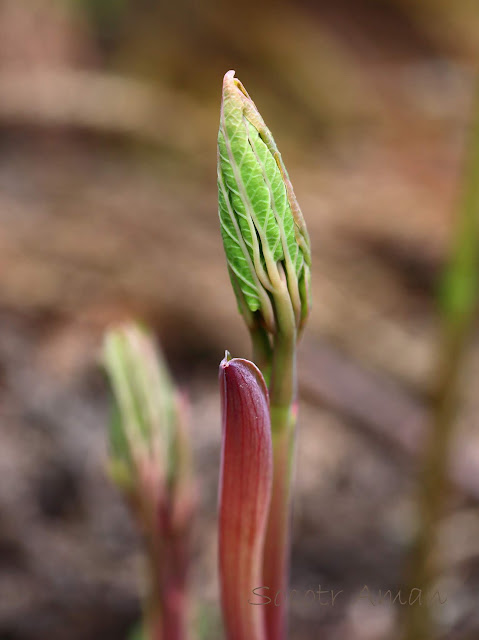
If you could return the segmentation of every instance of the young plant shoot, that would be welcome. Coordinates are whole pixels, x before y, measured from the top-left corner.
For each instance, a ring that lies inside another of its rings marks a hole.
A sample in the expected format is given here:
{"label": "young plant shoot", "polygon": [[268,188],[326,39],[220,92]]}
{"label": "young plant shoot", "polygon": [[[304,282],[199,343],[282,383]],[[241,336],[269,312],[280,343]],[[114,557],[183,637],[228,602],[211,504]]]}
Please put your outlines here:
{"label": "young plant shoot", "polygon": [[[218,144],[218,177],[219,217],[229,273],[240,311],[250,332],[253,346],[253,359],[262,372],[269,388],[271,429],[273,450],[273,484],[264,552],[262,584],[272,591],[284,593],[287,585],[289,549],[290,489],[296,415],[296,346],[310,309],[310,246],[308,233],[287,172],[272,135],[241,82],[230,71],[224,76]],[[278,607],[264,607],[266,616],[266,636],[268,640],[281,640],[285,633],[284,597]]]}
{"label": "young plant shoot", "polygon": [[104,346],[104,364],[110,380],[114,397],[114,410],[110,434],[110,474],[124,494],[144,534],[148,557],[148,567],[151,572],[148,596],[145,609],[144,637],[150,640],[185,640],[187,633],[186,577],[188,560],[188,532],[193,506],[193,495],[189,443],[185,430],[184,401],[175,389],[152,337],[147,331],[135,325],[128,325],[108,331]]}
{"label": "young plant shoot", "polygon": [[256,606],[255,598],[250,602],[253,590],[262,586],[262,557],[271,491],[273,470],[271,432],[267,390],[261,371],[251,362],[237,358],[229,359],[228,353],[220,366],[220,380],[222,411],[222,450],[219,495],[219,554],[221,599],[226,631],[229,640],[265,640],[264,606]]}

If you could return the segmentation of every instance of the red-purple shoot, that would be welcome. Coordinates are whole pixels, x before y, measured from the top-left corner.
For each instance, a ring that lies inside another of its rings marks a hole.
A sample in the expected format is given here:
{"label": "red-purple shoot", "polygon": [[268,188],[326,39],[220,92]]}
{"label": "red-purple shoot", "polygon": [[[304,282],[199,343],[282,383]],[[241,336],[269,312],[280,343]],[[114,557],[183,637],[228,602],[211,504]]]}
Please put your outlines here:
{"label": "red-purple shoot", "polygon": [[[274,592],[284,593],[288,583],[292,468],[296,419],[296,345],[305,325],[311,305],[310,269],[311,259],[309,236],[284,163],[271,133],[242,83],[230,71],[224,76],[217,153],[219,217],[229,273],[240,311],[244,318],[252,338],[254,362],[261,368],[269,389],[274,471],[273,485],[263,564],[264,585]],[[286,633],[286,599],[282,597],[277,606],[266,607],[267,640],[283,640]]]}
{"label": "red-purple shoot", "polygon": [[255,596],[252,591],[262,586],[262,557],[271,492],[273,468],[271,431],[268,393],[262,374],[252,362],[240,358],[228,359],[228,354],[220,365],[220,377],[222,405],[222,451],[219,492],[219,566],[222,607],[227,640],[266,640],[264,609],[261,597]]}

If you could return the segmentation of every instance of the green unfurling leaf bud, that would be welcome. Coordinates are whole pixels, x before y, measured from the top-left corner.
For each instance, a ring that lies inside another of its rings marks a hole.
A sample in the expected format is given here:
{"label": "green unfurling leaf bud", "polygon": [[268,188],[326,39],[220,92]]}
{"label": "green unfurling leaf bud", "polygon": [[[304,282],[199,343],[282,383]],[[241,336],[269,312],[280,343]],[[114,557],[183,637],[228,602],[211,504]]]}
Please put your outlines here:
{"label": "green unfurling leaf bud", "polygon": [[[302,329],[310,308],[310,247],[308,233],[287,172],[272,135],[242,84],[234,75],[234,71],[229,71],[224,77],[220,124],[218,138],[218,176],[219,214],[224,245],[230,275],[239,306],[250,328],[259,322],[271,334],[290,328],[282,326],[291,317],[297,331]],[[292,313],[284,313],[285,305],[291,308]]]}
{"label": "green unfurling leaf bud", "polygon": [[138,325],[127,325],[108,331],[104,346],[104,363],[111,382],[114,398],[114,409],[110,430],[110,445],[111,455],[110,468],[115,480],[126,489],[133,489],[146,480],[157,488],[165,488],[174,473],[176,423],[178,419],[178,397],[165,366],[150,334]]}

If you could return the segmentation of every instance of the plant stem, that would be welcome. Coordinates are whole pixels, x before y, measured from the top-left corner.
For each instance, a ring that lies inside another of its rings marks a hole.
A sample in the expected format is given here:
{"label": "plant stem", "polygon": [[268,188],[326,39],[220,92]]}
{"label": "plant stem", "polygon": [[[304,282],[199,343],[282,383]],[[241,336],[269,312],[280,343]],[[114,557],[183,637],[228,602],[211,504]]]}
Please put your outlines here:
{"label": "plant stem", "polygon": [[152,577],[153,585],[150,597],[150,605],[148,613],[148,622],[150,630],[150,640],[186,640],[187,634],[186,587],[186,570],[187,564],[183,537],[173,535],[166,541],[165,548],[167,552],[162,554],[161,562],[151,569],[155,572]]}
{"label": "plant stem", "polygon": [[294,435],[296,420],[296,410],[294,406],[296,395],[296,332],[291,305],[277,303],[279,330],[274,339],[270,388],[270,407],[273,448],[273,485],[264,552],[263,565],[263,584],[269,588],[268,595],[274,600],[265,609],[267,640],[281,640],[285,637],[286,615],[286,594],[289,572],[292,463],[294,455]]}
{"label": "plant stem", "polygon": [[187,597],[188,541],[188,532],[184,530],[177,531],[171,526],[170,513],[167,508],[156,518],[152,517],[154,512],[150,505],[141,505],[143,518],[145,539],[148,556],[147,560],[150,575],[149,582],[149,590],[145,613],[145,625],[148,630],[148,640],[186,640],[188,636]]}
{"label": "plant stem", "polygon": [[294,450],[294,422],[289,408],[271,407],[271,417],[273,428],[273,483],[272,494],[263,559],[263,582],[270,590],[266,593],[274,601],[265,607],[265,612],[267,635],[267,640],[280,640],[285,637],[285,633],[287,602],[286,594],[289,570],[291,489],[292,462]]}
{"label": "plant stem", "polygon": [[431,432],[424,458],[420,479],[418,506],[420,521],[410,558],[410,574],[408,590],[421,589],[422,603],[407,608],[405,640],[428,640],[434,637],[430,608],[428,604],[430,591],[434,583],[436,572],[436,560],[435,553],[437,545],[436,535],[448,489],[447,475],[450,444],[454,431],[454,419],[460,366],[462,362],[468,329],[468,324],[454,330],[444,327],[441,347],[442,359],[437,387],[437,393],[432,412]]}
{"label": "plant stem", "polygon": [[187,557],[184,535],[172,533],[167,546],[168,551],[165,555],[164,561],[167,566],[165,568],[165,582],[164,586],[165,594],[164,619],[163,624],[164,638],[170,640],[186,640],[187,636],[187,612],[186,607],[187,603],[186,592]]}
{"label": "plant stem", "polygon": [[262,372],[266,385],[269,385],[271,375],[272,355],[272,349],[268,333],[264,328],[259,325],[250,328],[250,334],[252,343],[253,361]]}
{"label": "plant stem", "polygon": [[435,561],[437,528],[442,514],[448,487],[447,476],[449,451],[454,432],[454,423],[461,368],[474,321],[478,295],[479,239],[479,100],[477,100],[473,127],[470,142],[470,155],[465,178],[464,194],[450,260],[444,274],[442,297],[442,327],[434,401],[432,409],[429,439],[426,446],[419,488],[418,503],[420,520],[410,559],[409,588],[421,589],[423,599],[422,606],[416,605],[407,608],[404,640],[429,640],[435,637],[428,597],[435,579],[437,570]]}

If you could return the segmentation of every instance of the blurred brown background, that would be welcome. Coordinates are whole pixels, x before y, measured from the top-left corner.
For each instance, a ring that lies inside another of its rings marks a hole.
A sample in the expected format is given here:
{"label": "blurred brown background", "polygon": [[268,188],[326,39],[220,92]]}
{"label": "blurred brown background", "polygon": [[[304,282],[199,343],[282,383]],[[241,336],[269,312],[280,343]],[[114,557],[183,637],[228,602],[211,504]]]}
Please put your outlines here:
{"label": "blurred brown background", "polygon": [[[312,0],[238,3],[136,0],[0,0],[0,639],[5,640],[121,640],[139,616],[142,547],[124,506],[105,476],[108,390],[98,365],[103,330],[112,322],[133,317],[145,319],[156,330],[179,384],[189,392],[201,511],[194,529],[193,604],[202,638],[220,638],[215,559],[215,515],[220,433],[216,367],[226,347],[235,355],[249,355],[248,341],[229,285],[217,221],[215,149],[222,74],[234,68],[273,131],[291,175],[312,237],[314,308],[302,346],[300,362],[300,426],[297,461],[292,586],[298,590],[344,590],[333,608],[300,596],[292,603],[291,640],[378,640],[396,638],[400,608],[357,598],[365,584],[374,600],[380,591],[401,589],[405,555],[414,525],[413,496],[415,461],[424,425],[437,340],[436,281],[445,259],[456,208],[479,41],[479,8],[475,0]],[[441,532],[441,594],[448,602],[433,609],[443,638],[475,638],[479,632],[477,589],[479,585],[479,436],[477,428],[479,352],[473,347],[464,377],[460,421],[450,469],[456,487]]]}

